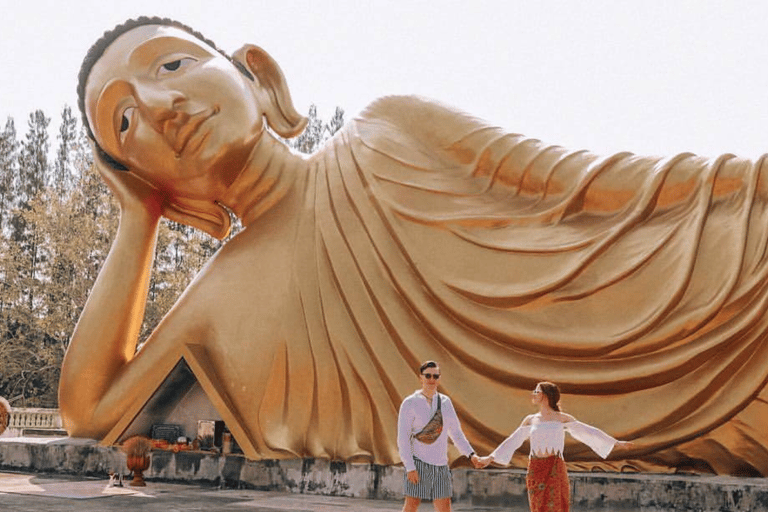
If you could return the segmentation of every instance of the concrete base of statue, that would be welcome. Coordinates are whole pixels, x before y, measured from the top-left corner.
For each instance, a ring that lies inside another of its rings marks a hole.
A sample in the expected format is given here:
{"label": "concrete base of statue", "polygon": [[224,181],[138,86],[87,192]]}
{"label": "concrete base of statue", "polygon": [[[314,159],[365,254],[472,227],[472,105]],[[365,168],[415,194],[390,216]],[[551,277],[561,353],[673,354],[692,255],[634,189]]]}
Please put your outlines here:
{"label": "concrete base of statue", "polygon": [[[403,468],[362,463],[346,463],[319,459],[250,461],[240,454],[223,455],[211,452],[154,450],[151,454],[151,464],[144,474],[149,486],[154,481],[167,481],[305,494],[326,495],[398,501],[402,499]],[[570,477],[573,506],[594,510],[642,510],[646,512],[677,510],[768,510],[768,480],[760,478],[743,478],[682,475],[593,473],[571,472]],[[126,456],[116,447],[101,446],[96,441],[63,437],[16,437],[0,439],[0,471],[19,471],[107,477],[111,472],[127,475]],[[455,501],[486,508],[526,505],[524,470],[479,470],[459,468],[452,471]]]}

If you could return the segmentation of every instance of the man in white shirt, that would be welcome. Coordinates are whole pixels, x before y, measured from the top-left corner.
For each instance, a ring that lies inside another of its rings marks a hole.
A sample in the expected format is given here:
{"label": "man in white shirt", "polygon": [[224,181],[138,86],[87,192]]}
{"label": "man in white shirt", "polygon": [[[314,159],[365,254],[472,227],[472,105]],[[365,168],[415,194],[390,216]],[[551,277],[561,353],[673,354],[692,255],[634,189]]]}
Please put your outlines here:
{"label": "man in white shirt", "polygon": [[419,372],[422,387],[404,400],[400,408],[398,422],[398,443],[399,453],[406,470],[404,486],[405,502],[402,512],[416,512],[423,498],[433,500],[434,509],[439,512],[450,512],[452,491],[450,471],[448,467],[447,446],[449,436],[460,452],[472,460],[472,464],[477,464],[479,460],[463,432],[450,398],[437,392],[438,383],[441,373],[438,364],[433,361],[427,361],[421,365]]}

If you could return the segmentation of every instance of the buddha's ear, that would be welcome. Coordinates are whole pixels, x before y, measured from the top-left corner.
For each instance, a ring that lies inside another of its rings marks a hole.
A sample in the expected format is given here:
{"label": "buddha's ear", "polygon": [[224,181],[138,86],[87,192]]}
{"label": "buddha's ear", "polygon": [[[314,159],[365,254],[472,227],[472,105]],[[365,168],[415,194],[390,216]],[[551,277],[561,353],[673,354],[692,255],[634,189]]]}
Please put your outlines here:
{"label": "buddha's ear", "polygon": [[289,138],[299,135],[307,125],[307,119],[299,114],[293,105],[285,78],[277,62],[263,49],[254,45],[245,45],[233,54],[232,58],[255,76],[258,82],[255,86],[265,92],[268,99],[261,105],[264,110],[269,126],[282,137]]}
{"label": "buddha's ear", "polygon": [[229,213],[223,206],[209,200],[199,200],[184,198],[174,198],[168,200],[164,206],[163,215],[170,220],[197,228],[220,240],[224,238],[230,233],[231,221]]}

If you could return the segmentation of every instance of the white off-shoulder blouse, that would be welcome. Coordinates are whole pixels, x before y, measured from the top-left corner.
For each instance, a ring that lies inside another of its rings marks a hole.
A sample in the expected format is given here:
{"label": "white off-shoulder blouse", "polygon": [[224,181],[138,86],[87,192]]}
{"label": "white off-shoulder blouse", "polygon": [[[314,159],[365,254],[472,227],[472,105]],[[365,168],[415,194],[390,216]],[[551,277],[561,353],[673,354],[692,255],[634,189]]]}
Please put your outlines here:
{"label": "white off-shoulder blouse", "polygon": [[565,441],[565,431],[569,432],[571,436],[587,445],[603,459],[609,455],[617,441],[612,437],[599,429],[577,421],[566,422],[552,421],[545,421],[531,425],[521,426],[514,432],[491,453],[493,460],[501,464],[508,464],[514,453],[526,439],[530,439],[530,455],[535,456],[562,455]]}

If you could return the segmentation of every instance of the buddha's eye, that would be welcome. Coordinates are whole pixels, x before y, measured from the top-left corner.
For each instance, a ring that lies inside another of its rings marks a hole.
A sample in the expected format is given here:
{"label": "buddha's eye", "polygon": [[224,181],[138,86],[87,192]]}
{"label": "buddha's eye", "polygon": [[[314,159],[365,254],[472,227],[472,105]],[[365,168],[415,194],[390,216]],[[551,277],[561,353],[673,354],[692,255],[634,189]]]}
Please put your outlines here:
{"label": "buddha's eye", "polygon": [[173,73],[188,66],[197,60],[190,57],[183,57],[185,58],[176,59],[165,63],[161,65],[157,72],[158,76],[162,76],[171,73]]}
{"label": "buddha's eye", "polygon": [[181,65],[181,60],[176,60],[169,63],[163,64],[164,65],[162,67],[166,70],[170,71],[174,71],[178,69]]}
{"label": "buddha's eye", "polygon": [[120,124],[120,134],[123,138],[126,131],[127,132],[131,124],[132,117],[135,107],[128,107],[123,111]]}

